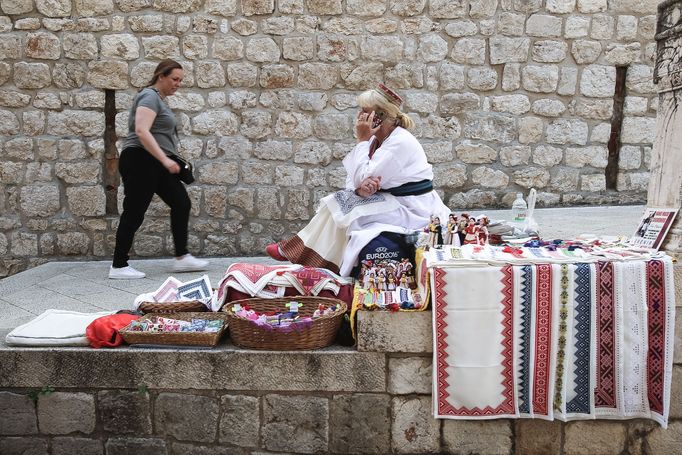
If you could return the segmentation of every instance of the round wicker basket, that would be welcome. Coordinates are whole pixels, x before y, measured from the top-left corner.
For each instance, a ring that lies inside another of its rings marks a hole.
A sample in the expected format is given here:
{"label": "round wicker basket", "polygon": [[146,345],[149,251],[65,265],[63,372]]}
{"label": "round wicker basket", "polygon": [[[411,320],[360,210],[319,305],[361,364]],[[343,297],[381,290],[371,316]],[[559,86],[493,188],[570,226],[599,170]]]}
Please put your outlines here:
{"label": "round wicker basket", "polygon": [[167,313],[190,312],[206,312],[208,307],[199,301],[177,301],[175,302],[142,302],[139,306],[137,310],[145,314],[150,313]]}
{"label": "round wicker basket", "polygon": [[[230,337],[235,345],[246,348],[269,350],[310,350],[323,348],[333,344],[347,308],[346,303],[338,299],[307,296],[293,296],[289,297],[268,299],[262,298],[243,299],[229,302],[220,309],[228,314],[228,318]],[[286,311],[285,304],[293,301],[298,302],[302,305],[298,313],[304,317],[312,315],[321,303],[326,307],[336,306],[336,311],[312,320],[312,324],[307,324],[299,330],[292,330],[287,332],[265,328],[257,325],[251,321],[235,316],[231,309],[235,304],[247,305],[253,310],[259,313],[274,313]]]}

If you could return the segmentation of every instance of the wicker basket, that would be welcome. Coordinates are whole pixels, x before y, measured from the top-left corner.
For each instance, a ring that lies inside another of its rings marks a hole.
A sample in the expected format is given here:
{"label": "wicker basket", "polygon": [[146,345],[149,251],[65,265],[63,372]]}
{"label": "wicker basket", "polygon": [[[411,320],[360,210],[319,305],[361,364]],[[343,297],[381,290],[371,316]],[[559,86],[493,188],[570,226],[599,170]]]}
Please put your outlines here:
{"label": "wicker basket", "polygon": [[209,309],[202,302],[194,300],[195,301],[155,302],[148,301],[146,302],[142,302],[139,306],[137,310],[145,314],[150,313],[169,313],[192,312],[205,312]]}
{"label": "wicker basket", "polygon": [[[309,350],[322,348],[333,344],[347,308],[346,304],[341,300],[330,298],[302,296],[291,296],[291,297],[267,299],[263,298],[246,299],[233,301],[223,306],[222,311],[227,313],[230,330],[230,337],[235,345],[246,348],[269,350]],[[267,329],[259,326],[248,320],[235,316],[232,311],[232,307],[237,304],[246,305],[258,313],[281,312],[286,310],[285,304],[292,301],[300,302],[303,306],[298,310],[301,316],[311,316],[321,303],[327,307],[336,306],[336,311],[313,320],[311,324],[298,330],[292,330],[288,332]]]}
{"label": "wicker basket", "polygon": [[228,324],[226,315],[222,313],[204,312],[194,313],[178,313],[170,315],[166,313],[147,314],[141,317],[138,321],[148,320],[155,316],[158,316],[187,321],[194,319],[224,320],[223,327],[217,332],[151,332],[133,331],[129,330],[129,325],[119,331],[125,341],[129,344],[179,345],[208,346],[215,346],[222,336]]}

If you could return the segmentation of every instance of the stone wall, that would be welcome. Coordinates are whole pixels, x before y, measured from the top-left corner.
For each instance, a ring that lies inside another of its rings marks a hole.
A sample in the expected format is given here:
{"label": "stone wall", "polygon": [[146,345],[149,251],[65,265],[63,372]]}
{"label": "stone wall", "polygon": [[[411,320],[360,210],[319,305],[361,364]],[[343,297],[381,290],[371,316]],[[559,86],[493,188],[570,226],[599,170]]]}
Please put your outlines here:
{"label": "stone wall", "polygon": [[[352,146],[356,94],[384,80],[405,97],[405,109],[417,122],[415,131],[435,168],[435,184],[452,210],[509,207],[516,191],[538,188],[540,206],[641,203],[645,200],[657,102],[652,77],[655,52],[655,0],[279,0],[0,0],[0,277],[52,258],[110,258],[122,195],[115,178],[115,141],[126,134],[127,111],[138,88],[145,84],[158,60],[167,56],[179,59],[187,70],[183,89],[168,101],[181,120],[182,153],[197,163],[198,183],[188,188],[193,203],[190,247],[198,255],[260,255],[265,244],[297,231],[312,215],[317,199],[344,184],[340,161]],[[135,255],[153,257],[172,254],[167,211],[162,203],[155,201],[134,245]],[[606,172],[617,67],[626,67],[620,157],[613,165],[617,173],[617,190],[607,190]]]}
{"label": "stone wall", "polygon": [[[551,422],[531,419],[474,421],[433,420],[431,392],[432,358],[431,312],[415,313],[358,312],[358,349],[334,348],[311,352],[276,353],[240,350],[224,344],[213,350],[146,350],[119,348],[114,350],[70,349],[11,349],[0,347],[0,454],[9,455],[24,453],[62,455],[81,454],[106,455],[214,455],[226,453],[239,455],[294,454],[472,454],[574,455],[667,454],[678,453],[682,432],[682,351],[676,348],[669,427],[665,430],[649,420]],[[678,317],[676,347],[680,347],[680,321]]]}

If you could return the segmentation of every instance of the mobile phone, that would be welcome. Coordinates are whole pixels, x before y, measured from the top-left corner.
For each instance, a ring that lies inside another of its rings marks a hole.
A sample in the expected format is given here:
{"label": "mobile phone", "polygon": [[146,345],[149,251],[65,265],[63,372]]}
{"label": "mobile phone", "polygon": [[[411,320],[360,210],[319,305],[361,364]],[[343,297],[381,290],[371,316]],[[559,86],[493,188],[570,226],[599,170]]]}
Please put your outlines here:
{"label": "mobile phone", "polygon": [[376,128],[382,123],[386,116],[386,113],[381,111],[375,111],[373,120],[372,124],[372,128]]}

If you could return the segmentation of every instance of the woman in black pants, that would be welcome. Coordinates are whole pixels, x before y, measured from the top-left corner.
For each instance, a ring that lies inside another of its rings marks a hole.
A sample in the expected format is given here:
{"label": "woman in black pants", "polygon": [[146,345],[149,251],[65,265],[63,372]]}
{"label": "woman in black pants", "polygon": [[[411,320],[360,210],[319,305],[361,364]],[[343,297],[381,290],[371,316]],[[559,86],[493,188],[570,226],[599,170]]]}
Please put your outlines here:
{"label": "woman in black pants", "polygon": [[177,272],[205,270],[209,262],[196,258],[187,252],[188,226],[191,203],[184,186],[177,176],[180,170],[179,165],[169,157],[177,151],[177,133],[175,116],[163,100],[177,91],[184,77],[182,66],[174,60],[168,59],[159,63],[148,86],[140,91],[133,102],[128,121],[129,131],[119,161],[119,169],[124,185],[124,202],[117,232],[113,263],[109,272],[109,279],[129,279],[144,278],[145,274],[128,265],[128,255],[136,232],[143,222],[145,213],[155,193],[171,208],[171,226],[175,247],[175,260],[172,269]]}

